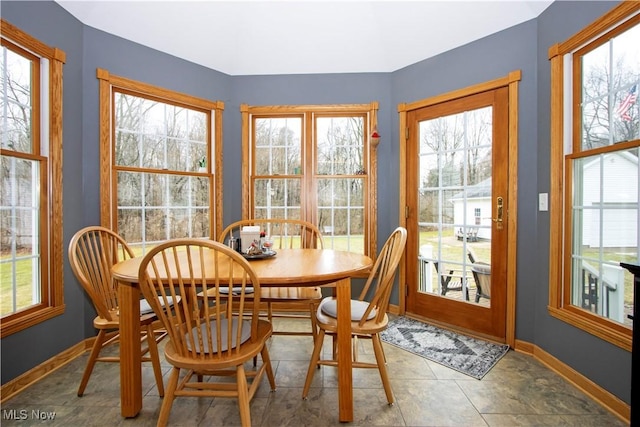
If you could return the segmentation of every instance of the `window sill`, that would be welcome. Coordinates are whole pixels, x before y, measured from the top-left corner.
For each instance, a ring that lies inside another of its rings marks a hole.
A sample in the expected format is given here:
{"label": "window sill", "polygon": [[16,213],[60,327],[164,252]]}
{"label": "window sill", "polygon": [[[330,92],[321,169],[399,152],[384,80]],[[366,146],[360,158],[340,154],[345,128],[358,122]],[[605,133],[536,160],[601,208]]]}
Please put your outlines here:
{"label": "window sill", "polygon": [[0,339],[23,330],[57,316],[63,314],[65,310],[65,305],[61,305],[56,307],[48,307],[9,321],[2,321],[0,324]]}
{"label": "window sill", "polygon": [[561,308],[557,308],[549,306],[548,309],[550,315],[556,318],[580,329],[621,348],[630,352],[632,347],[632,340],[631,331],[618,331],[598,322],[593,321],[583,316],[576,310]]}

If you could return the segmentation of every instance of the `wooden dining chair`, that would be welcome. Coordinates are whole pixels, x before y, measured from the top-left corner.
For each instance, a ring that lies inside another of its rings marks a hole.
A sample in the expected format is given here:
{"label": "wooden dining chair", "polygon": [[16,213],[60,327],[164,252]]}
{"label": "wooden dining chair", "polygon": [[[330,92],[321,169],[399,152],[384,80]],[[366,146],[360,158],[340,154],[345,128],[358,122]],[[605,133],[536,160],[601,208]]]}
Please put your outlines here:
{"label": "wooden dining chair", "polygon": [[[273,250],[277,251],[284,248],[323,248],[323,237],[317,226],[309,222],[295,219],[286,219],[270,218],[268,219],[257,219],[241,220],[233,223],[226,227],[219,236],[218,242],[226,243],[231,236],[240,237],[240,230],[246,226],[259,226],[271,240]],[[278,330],[273,332],[274,335],[311,335],[315,338],[317,330],[313,313],[322,299],[322,294],[319,287],[266,287],[261,290],[260,301],[265,304],[267,316],[270,322],[274,317],[281,318],[302,318],[309,319],[311,323],[311,331]],[[278,304],[279,308],[286,307],[286,310],[274,310],[274,304]],[[302,311],[302,314],[290,311],[297,308]]]}
{"label": "wooden dining chair", "polygon": [[[351,301],[351,335],[354,340],[359,337],[370,338],[373,344],[376,363],[371,363],[358,361],[355,348],[353,356],[353,368],[378,368],[384,389],[389,404],[393,404],[394,400],[385,364],[385,358],[381,339],[379,334],[387,328],[388,322],[387,310],[397,268],[405,249],[407,237],[407,232],[405,228],[399,226],[389,237],[378,255],[359,298]],[[314,343],[314,347],[303,390],[302,397],[306,399],[316,368],[320,365],[337,366],[336,353],[334,344],[333,358],[326,360],[320,359],[324,338],[327,333],[335,338],[338,327],[338,322],[343,320],[337,318],[337,301],[335,297],[328,297],[323,299],[315,313],[319,331]]]}
{"label": "wooden dining chair", "polygon": [[[167,424],[174,399],[181,396],[200,397],[229,397],[238,399],[241,422],[242,426],[251,426],[250,404],[266,371],[271,390],[275,390],[275,381],[266,343],[272,332],[271,323],[258,317],[258,305],[260,297],[260,283],[251,265],[237,252],[218,242],[198,239],[180,239],[166,242],[152,249],[141,261],[138,278],[142,293],[169,333],[169,341],[165,347],[165,356],[172,369],[157,423],[161,427]],[[245,367],[245,363],[260,354],[263,362],[258,368]],[[167,301],[178,300],[173,309],[165,309]],[[206,381],[211,376],[225,378],[222,380]],[[229,382],[228,377],[234,377],[236,382]]]}
{"label": "wooden dining chair", "polygon": [[[120,325],[117,289],[111,274],[111,267],[118,262],[134,257],[134,253],[123,238],[108,228],[97,226],[89,226],[78,231],[71,239],[68,250],[69,262],[76,277],[93,304],[97,314],[92,324],[98,331],[77,393],[78,397],[83,395],[96,362],[119,362],[119,356],[100,356],[101,351],[107,346],[118,342]],[[141,341],[146,344],[142,349],[142,361],[147,361],[152,363],[154,373],[159,395],[164,396],[164,390],[157,343],[166,336],[166,331],[161,329],[157,317],[143,298],[140,302],[140,322],[142,334]]]}

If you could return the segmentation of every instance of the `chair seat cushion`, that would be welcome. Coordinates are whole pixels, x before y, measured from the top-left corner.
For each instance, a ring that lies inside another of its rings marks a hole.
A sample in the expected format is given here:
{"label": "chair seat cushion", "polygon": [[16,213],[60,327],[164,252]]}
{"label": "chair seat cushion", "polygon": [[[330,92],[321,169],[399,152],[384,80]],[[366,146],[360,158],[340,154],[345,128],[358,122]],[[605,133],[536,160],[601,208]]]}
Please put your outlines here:
{"label": "chair seat cushion", "polygon": [[[350,301],[351,307],[351,321],[360,321],[370,304],[366,301],[352,300]],[[337,318],[337,300],[332,297],[328,297],[323,299],[318,309],[322,311],[325,314],[334,318]],[[376,316],[377,310],[375,307],[369,314],[366,320],[371,320]]]}
{"label": "chair seat cushion", "polygon": [[[241,287],[233,287],[232,294],[234,295],[238,295],[241,293],[242,289]],[[229,292],[229,288],[227,287],[220,287],[218,291],[222,294],[228,294]],[[253,293],[255,288],[251,287],[245,287],[245,294]]]}
{"label": "chair seat cushion", "polygon": [[[187,347],[190,352],[193,348],[191,342],[195,340],[196,350],[199,353],[209,353],[209,343],[207,329],[207,322],[193,328],[190,332],[192,339],[186,338]],[[221,335],[220,339],[221,343],[221,348],[217,349],[217,343],[216,320],[209,322],[211,326],[212,348],[214,353],[228,350],[228,337],[227,333],[228,329],[228,319],[221,320]],[[251,322],[247,320],[242,321],[242,328],[241,332],[240,343],[237,343],[237,331],[239,324],[237,318],[232,318],[232,337],[231,348],[235,348],[239,344],[246,342],[251,336]],[[202,337],[203,349],[199,348],[199,341],[197,337],[198,329],[200,329]]]}
{"label": "chair seat cushion", "polygon": [[[152,308],[146,299],[141,299],[140,302],[140,314],[142,315],[149,314],[153,312]],[[173,298],[169,296],[167,297],[170,306],[173,306]],[[161,306],[164,306],[164,301],[162,298],[158,298],[159,302],[160,302]]]}

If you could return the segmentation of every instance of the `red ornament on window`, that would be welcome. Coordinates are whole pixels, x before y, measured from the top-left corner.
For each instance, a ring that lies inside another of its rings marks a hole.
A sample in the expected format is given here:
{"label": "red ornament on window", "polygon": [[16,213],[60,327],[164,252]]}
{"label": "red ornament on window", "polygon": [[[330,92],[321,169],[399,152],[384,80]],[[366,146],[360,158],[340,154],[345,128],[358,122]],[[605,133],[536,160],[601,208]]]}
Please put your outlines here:
{"label": "red ornament on window", "polygon": [[378,132],[376,127],[375,126],[371,135],[371,143],[373,146],[377,146],[379,144],[380,140],[380,135]]}

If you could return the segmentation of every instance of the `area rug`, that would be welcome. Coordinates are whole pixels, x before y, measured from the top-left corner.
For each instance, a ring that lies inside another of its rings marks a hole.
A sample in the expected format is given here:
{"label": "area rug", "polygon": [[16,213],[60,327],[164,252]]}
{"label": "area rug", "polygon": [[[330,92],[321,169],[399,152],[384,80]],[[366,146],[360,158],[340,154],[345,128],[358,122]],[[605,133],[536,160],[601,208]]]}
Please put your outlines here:
{"label": "area rug", "polygon": [[387,329],[381,333],[381,339],[385,342],[443,365],[477,379],[482,379],[499,360],[510,350],[508,345],[494,343],[466,336],[406,317],[398,317],[390,320]]}

